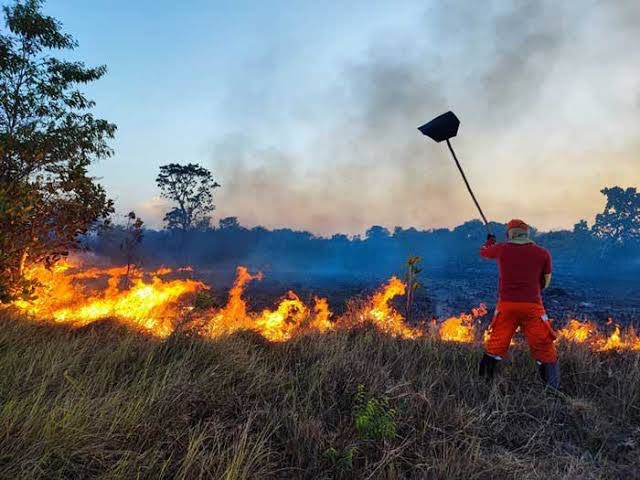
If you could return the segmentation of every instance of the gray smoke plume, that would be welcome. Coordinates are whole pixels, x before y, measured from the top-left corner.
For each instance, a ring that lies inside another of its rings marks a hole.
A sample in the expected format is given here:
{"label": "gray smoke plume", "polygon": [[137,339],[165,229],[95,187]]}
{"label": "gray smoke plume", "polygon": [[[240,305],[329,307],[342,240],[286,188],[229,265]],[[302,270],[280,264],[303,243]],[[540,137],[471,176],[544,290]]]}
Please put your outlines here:
{"label": "gray smoke plume", "polygon": [[[601,205],[600,187],[640,178],[638,159],[632,155],[639,139],[640,50],[634,47],[640,40],[640,2],[633,0],[614,2],[553,2],[549,1],[475,2],[470,1],[431,2],[414,32],[384,32],[372,40],[367,54],[346,62],[334,83],[311,96],[298,93],[300,86],[288,85],[273,66],[284,54],[282,46],[268,52],[248,70],[251,81],[239,81],[226,100],[225,107],[248,112],[243,121],[255,116],[273,135],[232,135],[212,142],[212,168],[223,184],[218,202],[221,215],[237,215],[244,224],[303,228],[323,234],[338,232],[358,233],[373,224],[427,227],[450,226],[478,216],[444,148],[420,136],[415,127],[451,108],[463,119],[456,147],[489,217],[500,221],[518,215],[543,228],[570,226],[581,217],[591,218]],[[285,96],[272,94],[271,87],[277,84],[289,93]],[[300,133],[300,138],[288,138],[287,130]],[[261,131],[258,123],[244,131]]]}

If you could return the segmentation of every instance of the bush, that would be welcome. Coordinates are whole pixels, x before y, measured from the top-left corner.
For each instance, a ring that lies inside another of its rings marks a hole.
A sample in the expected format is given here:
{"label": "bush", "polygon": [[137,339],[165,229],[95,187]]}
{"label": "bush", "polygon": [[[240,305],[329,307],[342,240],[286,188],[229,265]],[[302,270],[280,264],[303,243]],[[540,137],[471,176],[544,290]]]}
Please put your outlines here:
{"label": "bush", "polygon": [[371,398],[365,401],[365,390],[364,385],[358,385],[357,395],[356,393],[354,412],[356,429],[360,438],[364,440],[372,440],[377,441],[394,439],[396,435],[395,410],[390,407],[387,399],[383,399]]}

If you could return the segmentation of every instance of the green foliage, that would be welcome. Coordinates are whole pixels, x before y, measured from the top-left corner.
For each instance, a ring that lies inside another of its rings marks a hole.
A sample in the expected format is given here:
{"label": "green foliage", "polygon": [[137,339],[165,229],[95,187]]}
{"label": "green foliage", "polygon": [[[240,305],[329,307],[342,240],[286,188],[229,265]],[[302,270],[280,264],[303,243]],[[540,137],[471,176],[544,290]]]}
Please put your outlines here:
{"label": "green foliage", "polygon": [[356,429],[360,439],[378,441],[391,440],[396,437],[396,425],[395,421],[396,413],[395,409],[391,408],[387,399],[370,398],[366,400],[366,397],[364,385],[360,384],[357,388],[357,392],[355,396],[353,413],[355,418]]}
{"label": "green foliage", "polygon": [[335,477],[340,478],[348,478],[352,475],[354,459],[359,450],[354,446],[350,446],[339,450],[338,449],[331,447],[323,452],[323,457],[328,460],[329,460],[332,466]]}
{"label": "green foliage", "polygon": [[78,88],[103,76],[106,71],[104,66],[90,68],[79,62],[64,61],[53,56],[57,51],[74,49],[77,45],[71,36],[61,31],[61,23],[41,12],[42,1],[25,0],[3,8],[5,25],[0,32],[0,253],[0,301],[6,301],[29,292],[28,282],[23,277],[25,267],[34,263],[52,264],[77,244],[78,236],[88,230],[96,221],[106,218],[114,209],[104,190],[88,173],[88,167],[95,159],[109,157],[112,153],[106,141],[113,137],[116,127],[104,120],[95,118],[90,111],[94,105]]}
{"label": "green foliage", "polygon": [[213,190],[221,186],[213,178],[212,172],[196,164],[183,165],[172,163],[160,167],[160,172],[156,178],[156,182],[161,191],[161,196],[178,204],[166,214],[164,220],[170,230],[177,229],[185,231],[195,228],[206,227],[210,225],[210,214],[215,208],[213,201]]}

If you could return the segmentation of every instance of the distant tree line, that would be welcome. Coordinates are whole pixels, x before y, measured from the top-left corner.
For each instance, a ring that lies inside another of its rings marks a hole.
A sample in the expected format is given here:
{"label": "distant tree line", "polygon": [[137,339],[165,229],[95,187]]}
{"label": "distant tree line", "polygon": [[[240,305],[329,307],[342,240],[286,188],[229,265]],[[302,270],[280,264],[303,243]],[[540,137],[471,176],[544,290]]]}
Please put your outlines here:
{"label": "distant tree line", "polygon": [[[286,229],[269,230],[263,227],[246,228],[241,225],[236,217],[227,217],[219,220],[217,227],[205,226],[190,229],[185,233],[171,229],[145,231],[140,250],[148,264],[177,264],[187,262],[201,267],[231,268],[240,263],[285,274],[292,272],[308,275],[384,276],[400,270],[410,255],[423,257],[423,267],[431,274],[466,274],[470,271],[495,269],[491,262],[484,262],[478,258],[477,250],[486,237],[486,230],[480,220],[472,220],[452,229],[443,228],[422,230],[398,227],[392,230],[376,225],[368,229],[364,236],[337,234],[327,238],[316,236],[309,232]],[[635,188],[612,187],[601,190],[607,201],[603,212],[597,215],[591,228],[584,219],[576,223],[573,229],[544,232],[533,231],[534,240],[552,251],[557,270],[568,273],[586,275],[637,275],[640,271],[640,195]],[[123,256],[118,248],[119,242],[105,242],[92,235],[85,240],[90,248],[117,261]],[[501,239],[506,236],[506,224],[492,223],[491,227]]]}

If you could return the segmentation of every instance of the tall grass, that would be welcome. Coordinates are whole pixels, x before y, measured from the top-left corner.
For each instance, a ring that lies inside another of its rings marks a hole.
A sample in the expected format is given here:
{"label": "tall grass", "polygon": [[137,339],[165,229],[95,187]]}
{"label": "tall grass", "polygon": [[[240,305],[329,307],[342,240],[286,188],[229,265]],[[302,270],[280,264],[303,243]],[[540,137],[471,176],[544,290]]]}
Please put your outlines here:
{"label": "tall grass", "polygon": [[341,478],[553,479],[638,478],[640,472],[640,354],[596,354],[575,346],[561,345],[563,394],[547,393],[537,378],[534,364],[525,351],[515,350],[492,386],[476,377],[480,348],[430,340],[404,341],[384,336],[372,329],[303,337],[285,344],[272,344],[249,332],[214,341],[179,335],[160,341],[107,322],[78,331],[9,318],[0,318],[0,477],[13,479],[160,478],[174,479]]}

